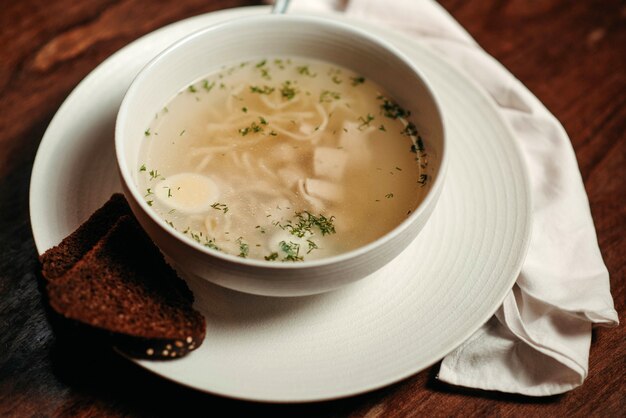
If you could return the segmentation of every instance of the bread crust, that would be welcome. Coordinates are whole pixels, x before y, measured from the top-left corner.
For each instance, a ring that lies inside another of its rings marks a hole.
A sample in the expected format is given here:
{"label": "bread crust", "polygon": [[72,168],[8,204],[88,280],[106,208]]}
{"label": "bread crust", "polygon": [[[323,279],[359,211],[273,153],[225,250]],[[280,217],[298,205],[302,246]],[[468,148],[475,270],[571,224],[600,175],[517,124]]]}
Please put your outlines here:
{"label": "bread crust", "polygon": [[[181,357],[198,347],[204,340],[206,324],[203,316],[192,307],[194,296],[186,284],[166,262],[158,249],[145,233],[132,215],[125,200],[121,203],[116,195],[86,222],[60,244],[42,255],[42,272],[46,280],[46,292],[51,309],[64,318],[107,333],[119,350],[134,357],[157,359],[171,359]],[[89,242],[94,244],[85,251]],[[94,235],[101,235],[94,242]]]}

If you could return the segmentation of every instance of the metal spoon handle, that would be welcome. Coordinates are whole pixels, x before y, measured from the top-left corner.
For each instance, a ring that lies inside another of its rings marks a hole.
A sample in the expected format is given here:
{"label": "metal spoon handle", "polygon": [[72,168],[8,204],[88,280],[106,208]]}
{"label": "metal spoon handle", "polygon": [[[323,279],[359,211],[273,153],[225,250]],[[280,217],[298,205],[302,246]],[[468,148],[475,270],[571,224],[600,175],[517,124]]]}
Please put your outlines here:
{"label": "metal spoon handle", "polygon": [[290,0],[275,0],[274,4],[271,11],[272,14],[284,14],[286,11],[288,7],[289,3]]}

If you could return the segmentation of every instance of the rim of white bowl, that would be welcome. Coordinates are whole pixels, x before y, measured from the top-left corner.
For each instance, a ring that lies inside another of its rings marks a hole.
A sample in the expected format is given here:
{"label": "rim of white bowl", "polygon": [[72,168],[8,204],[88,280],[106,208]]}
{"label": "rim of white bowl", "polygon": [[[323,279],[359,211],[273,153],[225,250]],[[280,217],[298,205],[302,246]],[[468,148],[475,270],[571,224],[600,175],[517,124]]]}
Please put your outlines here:
{"label": "rim of white bowl", "polygon": [[[115,154],[121,180],[144,212],[167,234],[175,238],[184,245],[189,246],[209,256],[239,265],[271,270],[275,269],[300,270],[337,264],[360,256],[386,244],[406,229],[432,204],[437,204],[431,201],[437,198],[442,187],[447,169],[447,144],[444,117],[438,100],[426,76],[396,47],[381,39],[369,34],[363,30],[343,22],[338,22],[324,17],[282,14],[268,14],[236,18],[207,27],[190,34],[172,44],[149,61],[133,79],[122,100],[115,122]],[[425,197],[405,220],[378,239],[355,249],[336,255],[314,260],[306,260],[296,263],[277,263],[266,260],[243,258],[206,247],[185,237],[181,232],[171,229],[147,204],[139,193],[126,164],[120,163],[125,160],[121,145],[122,131],[121,126],[125,124],[126,112],[130,96],[138,89],[138,85],[150,70],[180,46],[213,31],[227,26],[249,24],[253,22],[281,21],[282,20],[298,21],[325,26],[330,26],[355,35],[390,52],[422,80],[438,115],[438,120],[441,125],[442,141],[439,159],[439,167],[433,182]]]}

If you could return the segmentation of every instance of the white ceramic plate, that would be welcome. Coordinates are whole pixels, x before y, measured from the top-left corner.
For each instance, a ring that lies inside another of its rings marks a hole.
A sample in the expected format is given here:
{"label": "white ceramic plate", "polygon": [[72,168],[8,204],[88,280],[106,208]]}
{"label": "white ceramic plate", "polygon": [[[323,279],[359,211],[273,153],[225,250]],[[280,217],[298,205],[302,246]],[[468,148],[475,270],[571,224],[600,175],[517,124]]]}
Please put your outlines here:
{"label": "white ceramic plate", "polygon": [[[492,101],[460,72],[421,45],[387,30],[353,22],[399,46],[428,77],[441,103],[449,136],[450,164],[443,193],[434,214],[416,241],[393,262],[366,279],[335,292],[304,298],[268,298],[237,293],[194,278],[187,278],[196,296],[196,303],[207,319],[207,339],[201,347],[184,359],[168,362],[138,361],[142,366],[162,376],[197,389],[232,397],[263,401],[298,402],[339,398],[378,388],[403,379],[435,363],[471,335],[495,312],[520,271],[530,234],[530,195],[524,165],[511,133]],[[151,33],[126,47],[101,64],[72,92],[52,121],[41,143],[32,173],[30,203],[33,233],[39,253],[58,243],[119,188],[113,146],[114,119],[123,94],[142,65],[168,45],[192,31],[229,18],[269,11],[259,7],[229,10],[188,19]]]}

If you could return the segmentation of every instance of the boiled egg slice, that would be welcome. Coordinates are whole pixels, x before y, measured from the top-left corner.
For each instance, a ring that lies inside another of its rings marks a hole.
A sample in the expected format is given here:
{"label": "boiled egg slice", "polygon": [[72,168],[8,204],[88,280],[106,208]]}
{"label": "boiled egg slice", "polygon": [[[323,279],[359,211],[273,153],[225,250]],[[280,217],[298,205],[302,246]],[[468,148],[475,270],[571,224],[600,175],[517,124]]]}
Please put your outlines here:
{"label": "boiled egg slice", "polygon": [[185,213],[198,213],[207,209],[219,199],[219,190],[215,182],[210,178],[201,174],[191,173],[180,173],[169,177],[157,184],[154,190],[155,196],[161,203],[170,208]]}

